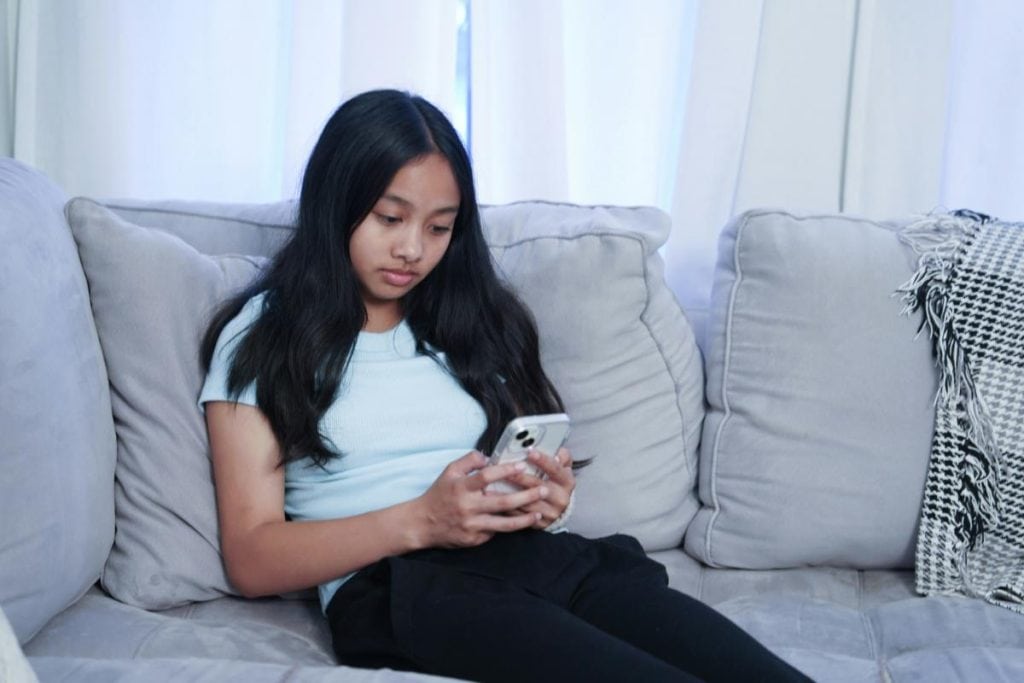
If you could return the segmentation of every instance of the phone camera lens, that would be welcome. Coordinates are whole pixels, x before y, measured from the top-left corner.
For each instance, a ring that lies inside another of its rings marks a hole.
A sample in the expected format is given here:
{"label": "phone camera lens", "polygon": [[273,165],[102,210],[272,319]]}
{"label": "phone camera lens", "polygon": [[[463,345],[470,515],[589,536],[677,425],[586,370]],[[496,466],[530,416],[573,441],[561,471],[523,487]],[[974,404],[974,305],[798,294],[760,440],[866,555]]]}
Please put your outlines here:
{"label": "phone camera lens", "polygon": [[527,438],[527,437],[529,433],[527,430],[523,430],[519,432],[518,432],[515,437],[516,439],[521,441]]}
{"label": "phone camera lens", "polygon": [[523,442],[523,446],[528,448],[528,447],[532,446],[535,442],[534,438],[529,438],[524,441]]}

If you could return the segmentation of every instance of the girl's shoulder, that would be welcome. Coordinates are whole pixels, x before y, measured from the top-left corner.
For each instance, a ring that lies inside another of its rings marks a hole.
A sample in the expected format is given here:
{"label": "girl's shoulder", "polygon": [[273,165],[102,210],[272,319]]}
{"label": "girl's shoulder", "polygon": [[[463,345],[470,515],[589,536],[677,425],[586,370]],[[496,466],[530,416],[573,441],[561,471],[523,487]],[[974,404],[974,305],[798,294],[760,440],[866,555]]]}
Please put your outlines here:
{"label": "girl's shoulder", "polygon": [[258,316],[265,306],[268,294],[267,290],[262,290],[249,298],[243,306],[242,311],[243,312],[249,311],[250,315]]}
{"label": "girl's shoulder", "polygon": [[237,345],[241,338],[248,331],[261,315],[264,309],[266,292],[262,291],[252,296],[244,303],[238,313],[226,323],[220,332],[216,346],[219,353]]}
{"label": "girl's shoulder", "polygon": [[266,304],[267,292],[264,290],[250,297],[243,305],[239,312],[231,322],[232,326],[238,323],[238,327],[247,327],[258,319],[263,312]]}

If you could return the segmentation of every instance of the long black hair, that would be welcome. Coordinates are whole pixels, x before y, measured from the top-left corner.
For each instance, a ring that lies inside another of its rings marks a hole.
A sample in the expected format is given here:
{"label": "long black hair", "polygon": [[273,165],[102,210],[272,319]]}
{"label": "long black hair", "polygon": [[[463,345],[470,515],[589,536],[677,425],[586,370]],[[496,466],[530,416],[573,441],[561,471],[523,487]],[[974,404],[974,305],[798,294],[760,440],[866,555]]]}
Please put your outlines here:
{"label": "long black hair", "polygon": [[221,331],[252,296],[264,292],[262,311],[240,340],[228,374],[228,392],[234,399],[255,380],[257,406],[265,414],[280,445],[282,464],[306,457],[321,465],[341,453],[318,429],[321,419],[334,400],[356,339],[368,318],[349,252],[349,239],[403,166],[430,153],[439,153],[448,161],[461,195],[450,244],[438,266],[403,299],[403,312],[414,335],[418,352],[433,356],[433,348],[445,353],[448,371],[481,406],[488,422],[475,447],[489,454],[507,421],[518,415],[564,411],[561,399],[540,365],[537,329],[529,311],[497,277],[482,232],[469,157],[452,125],[438,109],[420,97],[391,89],[366,92],[347,101],[331,116],[313,150],[303,177],[295,232],[253,284],[218,309],[203,338],[200,361],[207,372]]}

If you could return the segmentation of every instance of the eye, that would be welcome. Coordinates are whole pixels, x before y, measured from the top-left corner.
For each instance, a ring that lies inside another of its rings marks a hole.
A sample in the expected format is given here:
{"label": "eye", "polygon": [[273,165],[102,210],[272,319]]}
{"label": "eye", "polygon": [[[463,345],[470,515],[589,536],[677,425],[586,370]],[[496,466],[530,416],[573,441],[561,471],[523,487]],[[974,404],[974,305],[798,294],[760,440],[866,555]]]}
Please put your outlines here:
{"label": "eye", "polygon": [[400,217],[390,215],[377,212],[375,214],[380,222],[386,225],[395,225],[401,221]]}
{"label": "eye", "polygon": [[445,234],[451,232],[452,228],[449,226],[437,225],[433,225],[429,228],[433,234],[440,235]]}

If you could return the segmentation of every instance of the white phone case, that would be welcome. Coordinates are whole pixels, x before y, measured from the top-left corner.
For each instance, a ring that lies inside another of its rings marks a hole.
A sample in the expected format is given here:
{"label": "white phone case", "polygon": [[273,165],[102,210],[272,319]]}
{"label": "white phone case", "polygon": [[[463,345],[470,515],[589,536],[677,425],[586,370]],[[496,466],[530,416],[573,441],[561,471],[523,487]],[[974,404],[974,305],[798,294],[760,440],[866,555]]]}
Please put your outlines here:
{"label": "white phone case", "polygon": [[[532,448],[553,458],[568,437],[570,422],[568,415],[561,413],[551,414],[524,416],[513,419],[507,425],[498,441],[490,460],[490,464],[504,464],[518,462],[526,459],[528,451]],[[504,493],[514,492],[520,488],[504,480],[489,485],[487,490]],[[536,476],[541,472],[529,464],[527,472]]]}

